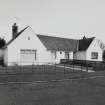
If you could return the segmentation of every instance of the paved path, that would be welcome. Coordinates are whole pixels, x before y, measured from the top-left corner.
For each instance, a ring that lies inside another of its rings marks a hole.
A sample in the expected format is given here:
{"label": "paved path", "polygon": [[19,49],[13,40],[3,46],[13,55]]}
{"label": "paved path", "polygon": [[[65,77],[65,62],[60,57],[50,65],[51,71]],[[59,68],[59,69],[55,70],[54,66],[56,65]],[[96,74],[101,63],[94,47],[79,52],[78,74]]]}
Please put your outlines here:
{"label": "paved path", "polygon": [[[73,67],[73,64],[72,67],[60,65],[55,65],[57,66],[55,67],[67,68],[75,70],[81,70],[81,67],[77,66],[79,67]],[[86,69],[82,68],[82,71],[87,71],[86,66],[85,68]],[[96,71],[90,70],[88,68],[88,72],[94,72]],[[56,66],[53,64],[48,64],[54,66]]]}

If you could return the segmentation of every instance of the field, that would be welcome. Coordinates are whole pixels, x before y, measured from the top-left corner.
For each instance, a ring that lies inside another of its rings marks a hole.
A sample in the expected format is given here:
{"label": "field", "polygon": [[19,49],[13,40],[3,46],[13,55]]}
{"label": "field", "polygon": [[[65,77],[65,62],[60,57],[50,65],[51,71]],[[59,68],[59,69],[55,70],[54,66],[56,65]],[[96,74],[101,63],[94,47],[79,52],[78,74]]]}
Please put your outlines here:
{"label": "field", "polygon": [[[10,74],[9,72],[5,73],[2,73],[0,76],[0,105],[104,105],[105,103],[105,79],[104,74],[105,76],[105,71],[88,73],[89,72],[73,71],[68,71],[68,69],[65,69],[66,71],[64,74],[63,69],[59,68],[56,68],[57,71],[58,69],[58,72],[46,72],[36,71],[32,72],[32,70],[30,73],[26,72],[16,73],[17,72]],[[59,72],[59,69],[60,70],[62,71]],[[51,81],[54,80],[56,81]]]}

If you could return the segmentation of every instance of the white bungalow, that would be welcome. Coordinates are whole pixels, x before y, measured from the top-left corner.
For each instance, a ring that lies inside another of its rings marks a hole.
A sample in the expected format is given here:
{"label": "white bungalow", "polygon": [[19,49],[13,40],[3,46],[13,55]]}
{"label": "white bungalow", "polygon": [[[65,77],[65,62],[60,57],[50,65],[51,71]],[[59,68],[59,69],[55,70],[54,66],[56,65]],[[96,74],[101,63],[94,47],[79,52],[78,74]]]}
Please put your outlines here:
{"label": "white bungalow", "polygon": [[77,46],[78,42],[77,40],[62,38],[47,36],[39,35],[35,34],[35,33],[32,28],[28,26],[18,33],[17,34],[18,28],[15,23],[12,28],[13,28],[13,38],[4,46],[2,52],[3,50],[4,55],[3,57],[5,65],[30,65],[38,63],[59,63],[60,61],[60,59],[73,59],[73,52],[76,52],[77,50]]}
{"label": "white bungalow", "polygon": [[5,65],[30,65],[35,64],[55,63],[59,63],[61,59],[68,59],[85,60],[98,61],[102,61],[103,59],[103,53],[104,45],[102,42],[95,38],[84,38],[80,40],[71,39],[55,37],[40,35],[36,34],[30,26],[29,28],[29,26],[25,28],[18,33],[18,27],[15,22],[12,28],[13,33],[13,37],[12,38],[0,51]]}

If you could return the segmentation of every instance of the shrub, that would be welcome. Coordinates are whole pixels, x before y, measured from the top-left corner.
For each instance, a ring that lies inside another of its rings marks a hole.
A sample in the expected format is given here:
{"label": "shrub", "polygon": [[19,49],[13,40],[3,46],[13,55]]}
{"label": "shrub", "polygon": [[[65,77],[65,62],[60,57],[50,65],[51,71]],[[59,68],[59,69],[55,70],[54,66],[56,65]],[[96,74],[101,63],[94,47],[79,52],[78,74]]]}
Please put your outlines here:
{"label": "shrub", "polygon": [[103,63],[95,63],[97,64],[93,65],[93,69],[96,71],[101,71],[105,70],[105,64]]}

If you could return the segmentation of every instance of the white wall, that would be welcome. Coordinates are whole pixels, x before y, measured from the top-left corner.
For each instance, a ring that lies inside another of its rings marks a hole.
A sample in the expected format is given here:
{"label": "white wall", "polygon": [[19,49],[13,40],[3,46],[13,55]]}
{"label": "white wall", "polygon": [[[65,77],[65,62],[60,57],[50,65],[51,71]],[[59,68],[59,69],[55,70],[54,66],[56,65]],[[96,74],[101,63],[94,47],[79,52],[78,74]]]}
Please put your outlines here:
{"label": "white wall", "polygon": [[[57,57],[56,62],[60,63],[58,62],[60,62],[60,59],[65,59],[65,52],[63,51],[57,51]],[[63,53],[60,53],[61,52]]]}
{"label": "white wall", "polygon": [[[52,51],[48,51],[51,53],[51,62],[54,63],[60,63],[61,58],[62,59],[66,59],[65,52],[66,51],[56,51],[56,59],[54,59],[54,55],[50,52]],[[73,52],[69,52],[69,56],[70,58],[68,59],[73,59]]]}
{"label": "white wall", "polygon": [[79,60],[86,60],[86,51],[81,51],[74,53],[74,59]]}
{"label": "white wall", "polygon": [[[61,58],[62,59],[66,59],[65,52],[66,51],[56,51],[56,59],[54,59],[54,55],[52,55],[51,51],[49,51],[51,54],[51,62],[54,63],[60,63]],[[69,52],[69,56],[70,58],[68,59],[73,59],[73,52]]]}
{"label": "white wall", "polygon": [[[59,63],[60,61],[60,59],[65,59],[65,53],[63,50],[61,54],[60,51],[58,51],[56,52],[57,56],[57,58],[56,59],[52,59],[51,51],[48,51],[36,35],[30,27],[28,27],[22,34],[21,32],[21,36],[20,34],[11,44],[9,44],[5,50],[5,54],[4,61],[5,59],[5,63],[6,65],[8,61],[8,65],[21,64],[27,65],[31,63],[27,62],[23,63],[20,58],[20,50],[23,49],[31,49],[36,50],[37,58],[38,59],[34,62],[32,63],[39,63],[37,64],[42,63],[40,64],[45,63]],[[70,53],[70,57],[72,60],[73,56],[73,54],[71,51]],[[28,40],[28,37],[30,37],[30,40]]]}
{"label": "white wall", "polygon": [[[87,50],[87,55],[86,59],[88,60],[95,61],[102,61],[102,50],[99,45],[98,43],[98,39],[96,38],[95,38]],[[91,59],[91,53],[94,52],[98,52],[98,59]]]}
{"label": "white wall", "polygon": [[73,59],[73,52],[68,53],[70,54],[70,59]]}
{"label": "white wall", "polygon": [[[14,62],[21,62],[20,57],[20,49],[35,49],[37,52],[37,60],[34,62],[41,62],[39,63],[43,62],[41,63],[46,62],[50,62],[51,60],[51,53],[48,51],[46,49],[40,41],[33,31],[29,26],[23,33],[19,36],[9,45],[8,46],[8,50],[7,59],[4,60],[8,60],[4,62],[8,62],[8,65],[10,65]],[[28,40],[28,37],[30,37],[30,40]]]}

